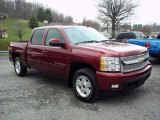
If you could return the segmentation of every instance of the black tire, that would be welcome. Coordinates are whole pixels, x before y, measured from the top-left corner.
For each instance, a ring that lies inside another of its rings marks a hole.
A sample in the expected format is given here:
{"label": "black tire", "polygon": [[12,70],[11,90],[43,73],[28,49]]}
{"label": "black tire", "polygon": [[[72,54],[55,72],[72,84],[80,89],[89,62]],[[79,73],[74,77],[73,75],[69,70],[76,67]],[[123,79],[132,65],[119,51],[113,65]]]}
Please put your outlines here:
{"label": "black tire", "polygon": [[[75,72],[73,78],[73,86],[75,95],[81,100],[87,102],[91,103],[96,101],[99,97],[99,91],[97,82],[95,72],[93,70],[86,68],[82,68],[84,69],[81,69]],[[90,94],[89,95],[84,97],[84,96],[79,93],[80,91],[81,93],[85,95],[86,93],[87,95],[87,93],[83,91],[83,93],[81,90],[78,92],[77,88],[78,89],[82,89],[81,88],[83,85],[81,86],[82,85],[78,86],[78,84],[76,87],[76,84],[78,80],[82,82],[80,79],[77,78],[83,77],[83,75],[85,79],[86,77],[86,81],[90,83],[88,84],[92,86],[89,88],[89,87],[87,88],[86,86],[88,85],[85,85],[84,84],[85,88],[83,86],[83,90],[86,89],[84,90],[88,89],[90,92]],[[79,88],[77,87],[81,87]]]}
{"label": "black tire", "polygon": [[[20,58],[18,57],[16,57],[14,61],[14,65],[15,73],[19,76],[24,77],[22,76],[26,76],[27,72],[27,67],[23,65],[23,64]],[[20,68],[17,68],[18,67]]]}

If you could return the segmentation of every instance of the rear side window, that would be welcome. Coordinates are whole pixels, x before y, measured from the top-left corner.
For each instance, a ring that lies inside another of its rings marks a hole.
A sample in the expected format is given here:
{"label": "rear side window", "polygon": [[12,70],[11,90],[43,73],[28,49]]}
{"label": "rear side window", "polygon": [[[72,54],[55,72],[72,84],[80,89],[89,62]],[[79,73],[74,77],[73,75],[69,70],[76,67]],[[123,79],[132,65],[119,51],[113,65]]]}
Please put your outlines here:
{"label": "rear side window", "polygon": [[118,35],[117,38],[118,39],[135,39],[136,37],[136,35],[132,33],[122,33]]}
{"label": "rear side window", "polygon": [[49,29],[47,35],[45,45],[49,45],[49,41],[54,38],[56,38],[62,41],[64,41],[64,40],[60,32],[56,29]]}
{"label": "rear side window", "polygon": [[157,39],[160,39],[160,32],[157,37]]}
{"label": "rear side window", "polygon": [[43,37],[44,31],[46,30],[42,29],[37,29],[39,30],[35,30],[32,37],[31,43],[34,45],[42,45]]}
{"label": "rear side window", "polygon": [[135,35],[136,35],[136,39],[141,39],[142,38],[141,33],[136,32]]}
{"label": "rear side window", "polygon": [[140,33],[141,38],[145,38],[147,37],[143,34],[145,33],[140,32]]}

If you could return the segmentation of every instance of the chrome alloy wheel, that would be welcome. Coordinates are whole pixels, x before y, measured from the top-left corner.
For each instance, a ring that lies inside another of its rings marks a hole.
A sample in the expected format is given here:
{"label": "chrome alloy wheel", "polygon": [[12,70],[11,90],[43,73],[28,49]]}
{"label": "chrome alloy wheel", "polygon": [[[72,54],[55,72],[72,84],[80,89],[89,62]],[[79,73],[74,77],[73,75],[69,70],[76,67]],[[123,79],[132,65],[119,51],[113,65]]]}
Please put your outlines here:
{"label": "chrome alloy wheel", "polygon": [[20,74],[21,70],[21,66],[19,61],[17,59],[15,62],[15,69],[16,73]]}
{"label": "chrome alloy wheel", "polygon": [[81,75],[77,77],[75,82],[77,93],[78,91],[78,94],[84,98],[88,97],[92,92],[93,91],[91,82],[90,81],[86,76],[82,75]]}

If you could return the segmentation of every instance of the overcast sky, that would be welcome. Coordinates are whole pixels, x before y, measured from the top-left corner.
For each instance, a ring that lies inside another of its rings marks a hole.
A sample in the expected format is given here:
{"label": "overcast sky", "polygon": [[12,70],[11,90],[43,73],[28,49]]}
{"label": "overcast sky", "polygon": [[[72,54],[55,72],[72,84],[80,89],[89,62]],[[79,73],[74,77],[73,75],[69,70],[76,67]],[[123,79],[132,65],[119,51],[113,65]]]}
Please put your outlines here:
{"label": "overcast sky", "polygon": [[[69,15],[73,17],[74,18],[74,22],[81,22],[85,16],[86,19],[92,19],[92,20],[96,19],[97,15],[98,15],[97,10],[95,6],[96,4],[96,0],[26,0],[29,1],[38,3],[42,3],[45,7],[49,7],[58,11],[66,15]],[[160,24],[160,0],[134,0],[136,1],[140,1],[138,2],[139,6],[135,12],[134,18],[133,16],[130,20],[127,20],[132,24],[148,24],[155,23],[155,22]]]}

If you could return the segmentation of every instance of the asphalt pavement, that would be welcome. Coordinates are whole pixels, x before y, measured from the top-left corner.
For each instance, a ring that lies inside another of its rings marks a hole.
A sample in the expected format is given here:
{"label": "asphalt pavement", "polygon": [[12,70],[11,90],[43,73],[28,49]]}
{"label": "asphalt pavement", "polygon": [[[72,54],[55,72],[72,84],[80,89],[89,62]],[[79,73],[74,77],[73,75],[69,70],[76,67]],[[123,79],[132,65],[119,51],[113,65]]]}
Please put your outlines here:
{"label": "asphalt pavement", "polygon": [[129,92],[113,95],[107,96],[102,98],[96,102],[91,104],[82,102],[76,98],[71,88],[68,88],[63,81],[52,77],[34,70],[29,70],[27,77],[19,77],[15,75],[13,67],[9,61],[7,56],[0,56],[0,120],[160,120],[160,62],[152,60],[153,68],[152,73],[150,77],[143,86]]}

